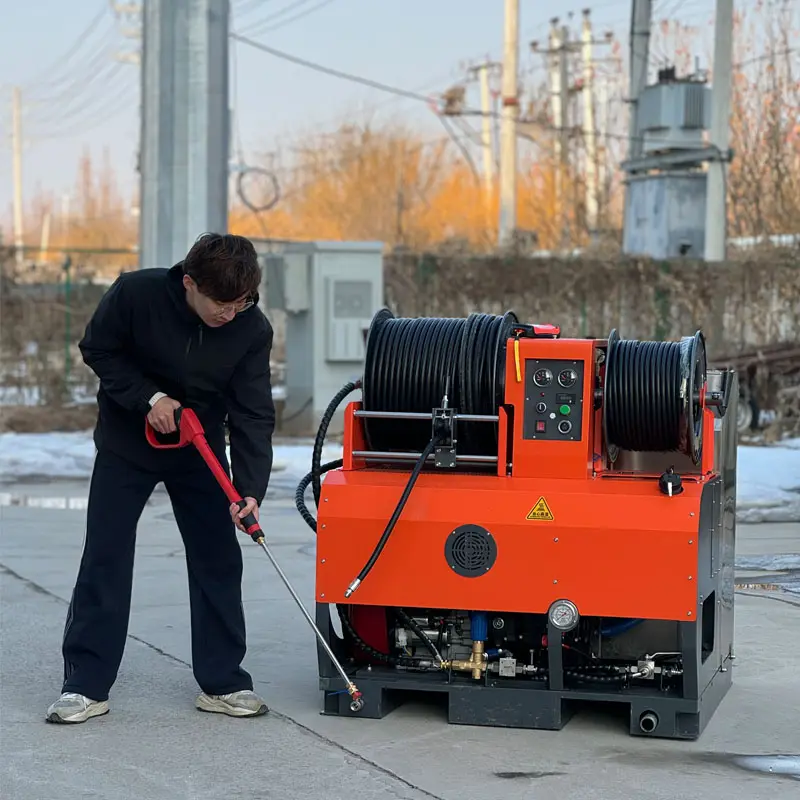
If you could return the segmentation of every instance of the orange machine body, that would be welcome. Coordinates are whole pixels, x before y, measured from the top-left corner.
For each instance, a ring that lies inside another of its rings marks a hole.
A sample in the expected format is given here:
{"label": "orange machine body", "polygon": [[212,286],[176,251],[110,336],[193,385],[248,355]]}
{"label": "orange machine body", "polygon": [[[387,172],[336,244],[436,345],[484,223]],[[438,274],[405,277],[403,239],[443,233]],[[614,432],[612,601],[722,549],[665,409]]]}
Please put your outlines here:
{"label": "orange machine body", "polygon": [[[568,598],[583,616],[620,617],[693,621],[697,606],[698,523],[703,485],[714,477],[714,414],[703,409],[703,460],[692,473],[683,472],[683,493],[671,498],[658,489],[659,473],[610,466],[603,444],[603,412],[594,398],[603,367],[596,340],[524,339],[510,340],[507,348],[504,404],[500,409],[497,467],[494,474],[427,470],[421,474],[379,560],[351,598],[344,594],[371,554],[399,500],[411,468],[377,468],[358,454],[366,450],[360,402],[350,403],[345,412],[344,467],[325,475],[317,524],[316,598],[318,603],[419,607],[544,614],[555,600]],[[460,525],[480,525],[491,533],[497,548],[495,566],[479,577],[461,577],[451,569],[445,557],[445,540]],[[540,391],[533,378],[540,365],[576,371],[578,379],[570,391],[550,386]],[[567,436],[557,434],[558,425],[567,419],[572,429]],[[532,416],[531,408],[540,403],[545,410]]]}

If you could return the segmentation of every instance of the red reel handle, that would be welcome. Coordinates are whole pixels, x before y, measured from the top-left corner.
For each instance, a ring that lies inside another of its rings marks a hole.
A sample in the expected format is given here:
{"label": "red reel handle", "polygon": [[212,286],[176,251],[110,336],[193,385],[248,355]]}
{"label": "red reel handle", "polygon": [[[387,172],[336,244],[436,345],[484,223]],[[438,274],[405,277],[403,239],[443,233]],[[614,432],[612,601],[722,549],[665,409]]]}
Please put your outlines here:
{"label": "red reel handle", "polygon": [[561,332],[560,326],[552,324],[533,324],[533,329],[536,336],[547,336],[558,337]]}
{"label": "red reel handle", "polygon": [[561,329],[558,325],[546,323],[518,323],[513,326],[512,330],[518,335],[525,335],[528,337],[541,337],[558,338],[561,334]]}

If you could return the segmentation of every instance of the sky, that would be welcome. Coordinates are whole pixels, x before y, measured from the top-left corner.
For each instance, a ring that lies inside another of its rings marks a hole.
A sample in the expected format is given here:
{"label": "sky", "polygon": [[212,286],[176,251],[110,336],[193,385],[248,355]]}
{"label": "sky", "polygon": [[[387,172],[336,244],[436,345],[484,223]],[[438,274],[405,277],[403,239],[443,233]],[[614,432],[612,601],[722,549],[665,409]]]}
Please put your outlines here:
{"label": "sky", "polygon": [[[126,24],[112,12],[112,0],[31,0],[14,5],[14,16],[5,15],[0,31],[0,226],[9,237],[12,178],[10,135],[12,87],[20,87],[23,112],[23,182],[25,206],[40,189],[58,197],[75,192],[79,158],[88,148],[99,165],[106,151],[124,192],[136,186],[139,86],[138,66],[116,57],[137,47],[135,40],[124,36]],[[293,55],[405,89],[427,92],[442,91],[465,76],[469,66],[486,58],[501,60],[503,39],[503,0],[315,0],[232,0],[234,30]],[[331,130],[357,113],[380,112],[440,135],[443,129],[426,106],[299,66],[238,43],[234,49],[232,92],[235,128],[247,159],[291,145],[302,132]],[[591,7],[596,36],[611,28],[627,52],[630,0],[561,0],[561,4],[539,0],[520,0],[520,71],[526,81],[544,77],[543,58],[530,52],[530,40],[546,41],[549,22],[555,8],[564,22],[572,11],[574,30],[578,30],[582,8]],[[714,0],[654,0],[654,19],[679,19],[689,25],[707,25]],[[101,19],[85,40],[80,37],[99,14]]]}

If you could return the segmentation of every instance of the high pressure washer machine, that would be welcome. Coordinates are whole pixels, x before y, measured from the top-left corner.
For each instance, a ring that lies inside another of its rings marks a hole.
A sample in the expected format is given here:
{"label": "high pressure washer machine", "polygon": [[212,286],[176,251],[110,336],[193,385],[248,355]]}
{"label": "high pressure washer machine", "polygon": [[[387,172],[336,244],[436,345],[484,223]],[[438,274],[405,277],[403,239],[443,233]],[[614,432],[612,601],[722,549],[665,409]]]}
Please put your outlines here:
{"label": "high pressure washer machine", "polygon": [[[444,693],[451,723],[557,730],[586,702],[603,701],[628,708],[630,734],[689,739],[698,738],[732,684],[738,384],[735,370],[709,370],[702,331],[676,342],[624,340],[613,330],[607,340],[564,338],[558,326],[521,323],[515,314],[472,314],[465,318],[397,318],[385,308],[374,316],[367,334],[363,375],[336,394],[319,425],[310,472],[297,488],[296,506],[316,534],[316,623],[327,645],[317,648],[324,714],[382,718],[412,692]],[[345,406],[342,459],[321,464],[324,441],[335,411],[352,392],[361,392]],[[355,708],[327,647],[346,665],[362,696]],[[304,500],[310,485],[318,513],[315,519]]]}

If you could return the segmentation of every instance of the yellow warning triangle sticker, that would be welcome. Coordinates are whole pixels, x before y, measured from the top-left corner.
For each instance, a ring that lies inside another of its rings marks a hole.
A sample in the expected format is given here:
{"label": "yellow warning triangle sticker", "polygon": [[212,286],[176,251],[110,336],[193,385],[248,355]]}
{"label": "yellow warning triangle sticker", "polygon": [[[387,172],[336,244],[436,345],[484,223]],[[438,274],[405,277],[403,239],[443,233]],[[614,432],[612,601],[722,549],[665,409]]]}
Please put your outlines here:
{"label": "yellow warning triangle sticker", "polygon": [[527,515],[526,519],[536,521],[553,521],[554,517],[544,497],[542,495],[537,502]]}

